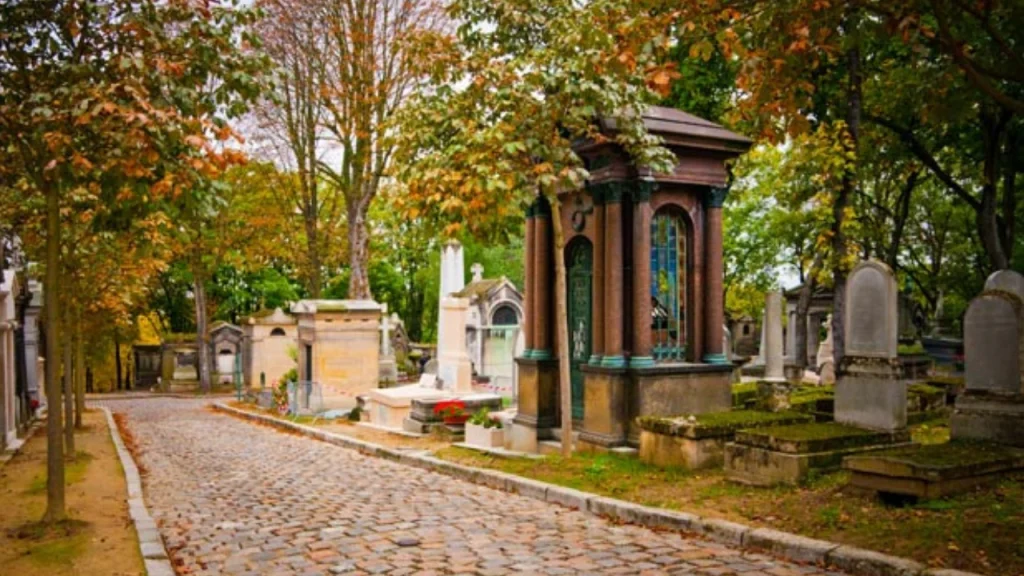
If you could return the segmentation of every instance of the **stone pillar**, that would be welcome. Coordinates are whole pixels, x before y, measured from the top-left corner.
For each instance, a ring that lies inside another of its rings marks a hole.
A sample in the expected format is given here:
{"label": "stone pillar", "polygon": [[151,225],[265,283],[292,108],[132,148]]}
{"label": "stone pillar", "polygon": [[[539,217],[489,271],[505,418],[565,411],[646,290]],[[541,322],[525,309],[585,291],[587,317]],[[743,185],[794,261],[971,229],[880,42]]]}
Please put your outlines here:
{"label": "stone pillar", "polygon": [[652,316],[652,308],[650,288],[651,282],[651,227],[652,209],[650,203],[650,197],[656,185],[654,181],[642,180],[635,183],[633,192],[634,202],[633,225],[633,284],[632,289],[634,343],[629,366],[636,368],[650,367],[654,365],[652,353],[653,341],[651,328]]}
{"label": "stone pillar", "polygon": [[764,381],[781,382],[785,381],[784,373],[782,319],[782,296],[780,292],[771,291],[766,294],[765,314],[764,345],[765,368]]}
{"label": "stone pillar", "polygon": [[601,365],[605,367],[616,368],[625,367],[623,347],[623,314],[625,302],[623,296],[623,248],[621,203],[622,187],[621,183],[609,183],[606,188],[605,205],[605,268],[604,272],[605,300],[605,319],[604,354]]}
{"label": "stone pillar", "polygon": [[601,187],[592,187],[590,190],[594,205],[593,217],[594,241],[593,245],[592,320],[592,354],[588,363],[592,365],[600,365],[605,351],[605,288],[604,284],[605,268],[605,214],[604,195]]}
{"label": "stone pillar", "polygon": [[438,376],[443,380],[444,389],[464,394],[472,393],[472,369],[466,346],[466,333],[465,329],[469,306],[469,300],[464,298],[454,298],[450,297],[442,300],[441,304],[442,316],[440,320],[445,326],[447,337],[445,342],[439,344]]}
{"label": "stone pillar", "polygon": [[722,206],[729,189],[713,187],[708,189],[705,199],[705,243],[704,247],[705,263],[704,299],[705,303],[704,323],[705,327],[704,349],[703,362],[714,364],[724,364],[729,362],[722,348],[724,315],[722,218]]}
{"label": "stone pillar", "polygon": [[552,357],[551,342],[552,329],[550,320],[552,283],[551,278],[551,214],[549,206],[544,198],[540,198],[537,204],[534,217],[534,279],[533,286],[535,294],[533,302],[534,326],[533,324],[534,350],[533,359],[547,359]]}
{"label": "stone pillar", "polygon": [[534,322],[535,275],[533,262],[535,257],[535,223],[534,212],[536,202],[527,207],[526,216],[524,278],[524,315],[523,320],[525,347],[522,357],[529,358],[533,356],[535,347],[534,328]]}

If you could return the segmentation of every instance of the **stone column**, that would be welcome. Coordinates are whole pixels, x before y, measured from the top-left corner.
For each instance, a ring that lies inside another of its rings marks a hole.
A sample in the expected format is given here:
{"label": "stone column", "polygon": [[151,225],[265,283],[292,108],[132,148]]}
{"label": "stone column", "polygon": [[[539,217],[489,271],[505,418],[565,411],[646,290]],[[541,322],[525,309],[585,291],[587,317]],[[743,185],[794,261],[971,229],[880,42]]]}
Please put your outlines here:
{"label": "stone column", "polygon": [[605,261],[605,210],[603,189],[599,186],[589,188],[594,205],[593,216],[594,242],[593,246],[592,317],[592,354],[588,363],[592,365],[599,365],[605,352],[605,294],[604,289]]}
{"label": "stone column", "polygon": [[534,281],[533,286],[535,294],[533,304],[534,323],[533,327],[534,351],[532,358],[539,359],[548,359],[552,357],[550,337],[552,333],[550,320],[551,304],[551,280],[550,276],[551,260],[551,215],[550,208],[545,199],[541,198],[538,202],[534,217]]}
{"label": "stone column", "polygon": [[608,183],[606,188],[605,205],[605,268],[604,272],[605,300],[605,322],[604,353],[601,364],[603,367],[620,368],[625,366],[623,347],[623,314],[625,302],[623,296],[623,257],[622,216],[621,205],[622,183]]}
{"label": "stone column", "polygon": [[782,294],[774,291],[766,294],[765,315],[765,349],[764,353],[765,359],[765,368],[764,381],[779,382],[785,381],[784,372],[783,348],[782,311]]}
{"label": "stone column", "polygon": [[652,209],[650,203],[650,196],[656,186],[654,181],[642,180],[635,183],[633,191],[634,204],[633,223],[633,284],[632,288],[634,344],[629,366],[636,368],[650,367],[654,365],[652,353],[653,342],[651,327],[652,306],[650,289],[651,281],[651,227]]}
{"label": "stone column", "polygon": [[705,243],[704,247],[705,261],[704,301],[705,305],[704,320],[705,330],[703,362],[713,364],[724,364],[729,362],[722,349],[724,316],[722,217],[722,206],[729,189],[712,187],[708,189],[705,199]]}
{"label": "stone column", "polygon": [[522,355],[525,359],[533,356],[535,347],[534,328],[534,321],[535,275],[533,263],[535,256],[535,221],[534,217],[535,203],[532,203],[526,211],[524,281],[523,291],[524,295],[524,315],[523,319],[525,348]]}

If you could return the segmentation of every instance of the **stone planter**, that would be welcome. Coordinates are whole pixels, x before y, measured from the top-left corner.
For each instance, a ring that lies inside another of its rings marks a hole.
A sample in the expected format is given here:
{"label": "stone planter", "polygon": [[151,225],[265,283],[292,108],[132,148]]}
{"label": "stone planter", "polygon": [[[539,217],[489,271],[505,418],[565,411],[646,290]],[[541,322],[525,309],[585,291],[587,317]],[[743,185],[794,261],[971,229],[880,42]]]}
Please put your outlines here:
{"label": "stone planter", "polygon": [[504,448],[504,429],[500,428],[486,428],[481,425],[467,423],[465,427],[465,443],[474,446],[489,448]]}

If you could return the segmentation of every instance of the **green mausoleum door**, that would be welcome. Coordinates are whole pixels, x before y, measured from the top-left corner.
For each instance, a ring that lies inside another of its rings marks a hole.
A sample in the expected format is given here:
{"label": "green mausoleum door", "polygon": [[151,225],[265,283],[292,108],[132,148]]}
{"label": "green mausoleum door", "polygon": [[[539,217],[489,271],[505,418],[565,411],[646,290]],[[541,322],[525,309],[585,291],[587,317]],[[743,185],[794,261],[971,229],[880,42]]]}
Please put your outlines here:
{"label": "green mausoleum door", "polygon": [[589,242],[581,241],[571,247],[568,275],[568,314],[570,345],[570,369],[572,414],[573,420],[582,420],[584,413],[584,375],[581,368],[590,358],[591,350],[592,250]]}

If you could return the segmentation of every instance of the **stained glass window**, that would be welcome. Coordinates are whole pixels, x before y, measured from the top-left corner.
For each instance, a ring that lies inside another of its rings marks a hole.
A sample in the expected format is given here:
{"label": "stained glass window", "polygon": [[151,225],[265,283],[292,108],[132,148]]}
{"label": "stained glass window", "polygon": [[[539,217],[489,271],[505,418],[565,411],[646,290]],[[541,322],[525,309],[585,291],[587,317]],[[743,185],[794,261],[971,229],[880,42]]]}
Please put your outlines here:
{"label": "stained glass window", "polygon": [[686,225],[680,217],[669,213],[660,212],[653,218],[651,232],[651,283],[653,354],[656,361],[679,361],[684,360],[687,340],[686,327],[687,248],[686,241]]}

